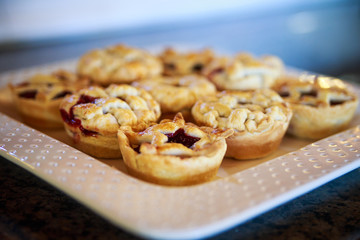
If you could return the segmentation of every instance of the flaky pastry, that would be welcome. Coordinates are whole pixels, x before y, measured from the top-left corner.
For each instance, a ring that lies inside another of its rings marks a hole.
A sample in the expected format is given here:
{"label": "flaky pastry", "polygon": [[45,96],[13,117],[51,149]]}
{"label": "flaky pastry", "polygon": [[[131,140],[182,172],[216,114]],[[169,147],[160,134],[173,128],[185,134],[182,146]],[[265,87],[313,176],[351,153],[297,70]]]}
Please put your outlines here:
{"label": "flaky pastry", "polygon": [[25,122],[32,126],[40,128],[58,128],[63,126],[63,125],[59,111],[59,107],[60,103],[65,96],[74,92],[88,85],[88,80],[85,78],[80,78],[76,75],[70,72],[63,70],[59,70],[49,74],[37,74],[25,81],[17,85],[9,84],[11,91],[13,100],[24,121]]}
{"label": "flaky pastry", "polygon": [[225,138],[232,134],[232,130],[216,130],[206,127],[199,127],[191,123],[186,124],[180,112],[171,120],[163,120],[158,124],[153,125],[141,132],[136,132],[129,126],[120,127],[118,134],[119,144],[123,157],[124,161],[129,173],[141,179],[151,182],[164,185],[188,185],[200,183],[209,180],[215,176],[222,161],[226,150],[226,145]]}
{"label": "flaky pastry", "polygon": [[227,57],[219,57],[214,59],[204,70],[203,74],[209,78],[209,80],[213,82],[219,90],[250,90],[262,88],[270,88],[279,76],[280,77],[283,71],[283,63],[279,57],[269,55],[258,58],[246,53],[241,53],[233,58]]}
{"label": "flaky pastry", "polygon": [[139,89],[125,84],[119,85],[113,84],[106,88],[92,87],[81,90],[75,94],[66,97],[62,102],[60,106],[60,110],[66,131],[74,140],[75,146],[81,150],[93,156],[101,158],[118,158],[122,156],[118,145],[117,136],[117,132],[120,126],[132,126],[134,129],[141,130],[145,128],[150,124],[157,121],[160,116],[160,106],[152,97],[149,93],[142,89]]}
{"label": "flaky pastry", "polygon": [[277,85],[274,88],[285,100],[291,104],[294,114],[289,127],[288,132],[297,137],[312,139],[318,139],[326,137],[345,129],[347,127],[354,115],[358,104],[358,96],[350,90],[348,86],[342,81],[338,79],[323,76],[309,75],[303,75],[297,78],[292,78]]}
{"label": "flaky pastry", "polygon": [[191,116],[190,111],[195,102],[202,97],[215,94],[216,90],[215,86],[205,78],[201,76],[197,75],[186,75],[188,76],[168,77],[157,77],[133,83],[133,86],[140,87],[150,92],[155,99],[159,102],[161,106],[161,110],[162,114],[182,112],[185,118],[185,119],[189,120],[187,115]]}
{"label": "flaky pastry", "polygon": [[292,112],[289,106],[276,92],[269,89],[258,89],[260,90],[238,91],[224,91],[197,102],[192,109],[192,114],[195,120],[198,124],[221,129],[234,129],[234,134],[226,139],[228,147],[226,156],[238,159],[251,159],[263,157],[273,152],[279,145],[285,133],[291,118]]}
{"label": "flaky pastry", "polygon": [[158,75],[162,73],[163,69],[161,61],[158,58],[143,50],[122,45],[117,45],[102,49],[93,50],[83,55],[78,62],[77,70],[80,75],[89,77],[91,79],[96,83],[107,86],[112,83],[129,83],[133,81]]}
{"label": "flaky pastry", "polygon": [[168,76],[175,76],[193,74],[201,74],[202,70],[214,59],[214,54],[212,50],[206,49],[199,51],[179,52],[172,48],[167,48],[160,54],[160,58],[164,65],[164,74]]}

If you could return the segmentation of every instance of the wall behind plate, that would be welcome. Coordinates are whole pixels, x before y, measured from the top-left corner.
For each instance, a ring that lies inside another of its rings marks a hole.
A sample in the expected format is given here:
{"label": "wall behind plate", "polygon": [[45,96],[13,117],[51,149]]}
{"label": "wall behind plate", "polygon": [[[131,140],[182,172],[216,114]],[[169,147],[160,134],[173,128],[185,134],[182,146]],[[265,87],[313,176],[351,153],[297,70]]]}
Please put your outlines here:
{"label": "wall behind plate", "polygon": [[337,75],[359,71],[360,59],[360,32],[359,1],[351,0],[269,0],[184,0],[180,1],[160,0],[147,1],[143,0],[120,1],[112,0],[93,1],[79,0],[48,1],[42,0],[0,0],[0,71],[76,57],[91,49],[121,42],[142,47],[151,48],[168,45],[176,45],[202,47],[212,47],[220,52],[229,53],[248,51],[259,55],[268,53],[279,55],[289,65],[323,73]]}
{"label": "wall behind plate", "polygon": [[[285,9],[291,7],[297,7],[311,4],[312,1],[306,0],[297,0],[293,1],[279,0],[268,1],[264,0],[184,0],[180,1],[158,0],[146,1],[148,0],[103,0],[99,1],[85,0],[66,0],[58,1],[36,0],[2,0],[0,3],[0,42],[8,41],[29,40],[35,40],[68,36],[97,33],[106,31],[129,30],[133,28],[163,24],[180,24],[185,21],[191,21],[208,20],[215,16],[225,16],[229,14],[245,15],[250,16],[256,14],[261,14],[273,10]],[[317,3],[328,3],[335,1],[323,0],[318,0]]]}

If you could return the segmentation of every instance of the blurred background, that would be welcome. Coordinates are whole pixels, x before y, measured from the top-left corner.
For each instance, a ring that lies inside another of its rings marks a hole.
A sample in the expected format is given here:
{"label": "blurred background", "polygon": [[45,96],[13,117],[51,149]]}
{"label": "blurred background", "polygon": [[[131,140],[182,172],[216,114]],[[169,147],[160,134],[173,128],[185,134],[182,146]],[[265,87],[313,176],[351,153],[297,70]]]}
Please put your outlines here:
{"label": "blurred background", "polygon": [[355,0],[196,0],[169,1],[163,0],[133,0],[129,1],[117,0],[88,1],[84,0],[67,0],[57,1],[35,0],[0,0],[0,72],[63,60],[76,58],[93,48],[99,48],[119,43],[123,43],[139,47],[153,49],[169,46],[182,46],[196,48],[210,47],[219,52],[229,54],[246,50],[257,55],[268,54],[278,55],[288,65],[320,73],[343,77],[355,81],[359,79],[360,69],[360,1]]}

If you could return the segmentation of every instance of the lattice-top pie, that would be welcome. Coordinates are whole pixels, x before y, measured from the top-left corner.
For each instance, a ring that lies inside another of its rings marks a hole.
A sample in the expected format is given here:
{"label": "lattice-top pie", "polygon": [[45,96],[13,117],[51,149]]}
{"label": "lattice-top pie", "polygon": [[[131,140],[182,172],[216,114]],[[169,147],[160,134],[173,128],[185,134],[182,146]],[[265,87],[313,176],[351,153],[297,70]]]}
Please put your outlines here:
{"label": "lattice-top pie", "polygon": [[113,84],[106,88],[92,87],[81,90],[75,94],[65,98],[61,104],[60,109],[61,113],[67,133],[75,140],[75,143],[78,148],[91,155],[102,158],[115,158],[121,156],[117,141],[117,132],[120,126],[132,126],[134,129],[141,130],[145,128],[150,124],[157,121],[160,116],[160,106],[152,97],[149,93],[144,90],[127,85],[117,85]]}
{"label": "lattice-top pie", "polygon": [[292,112],[288,104],[284,102],[280,96],[276,92],[269,89],[259,89],[261,90],[238,91],[225,91],[197,102],[192,109],[192,114],[195,120],[198,124],[221,129],[232,129],[235,131],[233,135],[226,139],[228,146],[226,156],[238,159],[250,159],[262,157],[274,151],[280,143],[285,133],[292,114]]}
{"label": "lattice-top pie", "polygon": [[294,115],[291,121],[290,126],[288,131],[292,134],[299,137],[313,139],[318,139],[323,138],[345,129],[355,114],[358,102],[358,98],[341,80],[328,77],[311,75],[304,75],[297,78],[293,78],[279,84],[274,88],[286,101],[290,103],[294,111]]}
{"label": "lattice-top pie", "polygon": [[191,108],[198,99],[204,96],[211,95],[215,94],[216,90],[215,86],[204,77],[197,75],[186,75],[188,76],[170,77],[157,77],[150,79],[145,80],[138,82],[134,82],[133,85],[139,87],[143,88],[151,93],[154,97],[160,104],[162,113],[173,113],[182,112],[186,119],[188,119],[187,117],[190,113]]}
{"label": "lattice-top pie", "polygon": [[80,75],[89,77],[91,79],[96,83],[103,85],[108,85],[112,83],[128,83],[133,81],[158,75],[162,73],[163,69],[161,61],[158,58],[143,50],[122,45],[116,45],[103,49],[93,50],[87,53],[80,58],[77,68]]}
{"label": "lattice-top pie", "polygon": [[59,70],[50,74],[37,74],[25,81],[16,85],[9,84],[15,105],[23,117],[24,121],[32,126],[42,128],[57,128],[63,126],[59,110],[60,103],[65,96],[74,92],[88,85],[88,80],[85,78],[80,78],[76,75],[70,72],[62,70]]}
{"label": "lattice-top pie", "polygon": [[207,68],[205,68],[203,74],[207,76],[217,87],[220,90],[248,90],[271,87],[276,80],[283,72],[283,62],[278,57],[269,55],[258,58],[246,53],[241,53],[233,58],[227,57],[220,57],[211,62]]}
{"label": "lattice-top pie", "polygon": [[226,143],[224,139],[232,134],[233,130],[217,130],[207,127],[199,127],[191,123],[186,124],[180,112],[171,120],[163,120],[158,124],[153,125],[141,132],[135,132],[131,127],[127,126],[121,127],[118,133],[119,145],[123,156],[124,162],[128,169],[129,173],[142,179],[159,184],[170,185],[188,185],[203,182],[215,176],[224,156],[226,149]]}
{"label": "lattice-top pie", "polygon": [[166,48],[160,55],[161,60],[163,61],[164,67],[164,74],[169,76],[180,75],[197,74],[201,74],[202,70],[214,59],[214,55],[213,51],[209,49],[205,49],[200,51],[182,52],[177,51],[172,48]]}

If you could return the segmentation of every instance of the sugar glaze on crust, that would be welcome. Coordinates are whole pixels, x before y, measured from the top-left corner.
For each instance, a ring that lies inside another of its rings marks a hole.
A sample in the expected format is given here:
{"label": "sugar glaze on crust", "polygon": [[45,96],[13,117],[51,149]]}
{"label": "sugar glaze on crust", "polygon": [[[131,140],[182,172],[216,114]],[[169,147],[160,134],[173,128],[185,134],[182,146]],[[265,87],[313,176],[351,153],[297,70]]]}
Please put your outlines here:
{"label": "sugar glaze on crust", "polygon": [[226,145],[225,138],[232,134],[233,130],[217,130],[207,127],[199,127],[191,123],[186,124],[180,112],[171,120],[163,120],[158,124],[153,125],[141,132],[136,132],[129,126],[120,127],[118,133],[119,145],[123,156],[124,162],[130,174],[150,182],[165,185],[176,185],[178,186],[196,184],[209,180],[215,176],[226,151]]}
{"label": "sugar glaze on crust", "polygon": [[132,126],[136,129],[141,130],[145,128],[150,124],[157,121],[160,116],[160,106],[152,97],[149,93],[142,89],[139,89],[125,84],[119,85],[113,84],[106,88],[92,87],[81,90],[73,95],[66,97],[60,105],[60,109],[65,128],[68,134],[74,139],[76,146],[85,152],[93,156],[101,158],[117,158],[121,156],[117,140],[117,132],[120,126]]}
{"label": "sugar glaze on crust", "polygon": [[197,102],[192,109],[192,114],[196,122],[200,125],[221,129],[234,129],[234,134],[226,139],[228,147],[226,156],[238,159],[251,159],[263,157],[275,151],[279,145],[285,133],[291,118],[292,114],[290,107],[276,92],[269,89],[259,89],[261,90],[237,91],[224,91]]}

